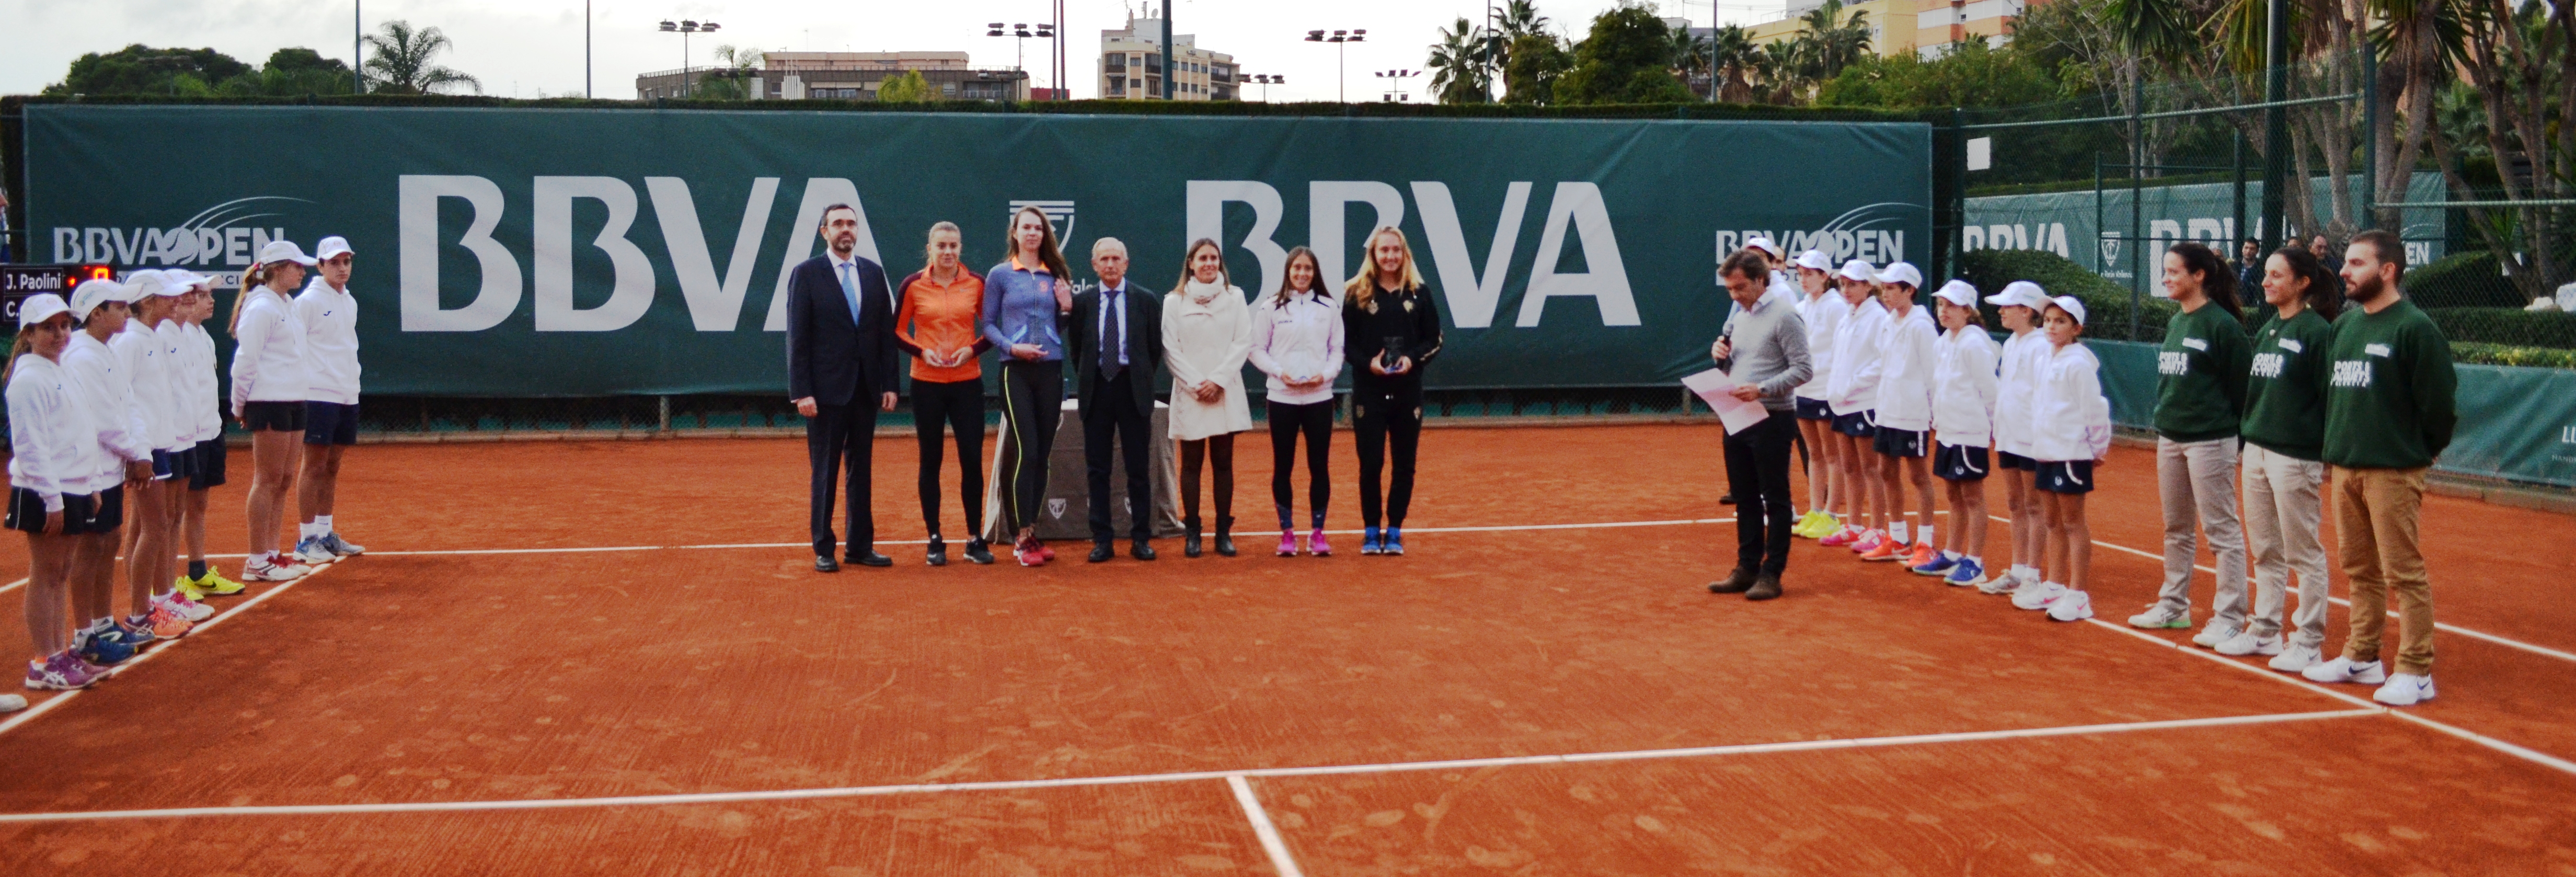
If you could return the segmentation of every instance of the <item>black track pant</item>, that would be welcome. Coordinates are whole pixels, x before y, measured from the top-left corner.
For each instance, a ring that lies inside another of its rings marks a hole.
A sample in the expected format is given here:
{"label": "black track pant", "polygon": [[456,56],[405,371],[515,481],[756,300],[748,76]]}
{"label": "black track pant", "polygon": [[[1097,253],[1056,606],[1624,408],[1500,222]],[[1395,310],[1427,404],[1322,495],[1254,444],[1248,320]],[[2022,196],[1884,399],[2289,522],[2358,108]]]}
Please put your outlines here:
{"label": "black track pant", "polygon": [[1360,469],[1361,512],[1366,526],[1379,526],[1381,519],[1381,475],[1386,465],[1388,447],[1392,446],[1393,470],[1384,492],[1384,522],[1389,526],[1402,527],[1412,495],[1421,429],[1421,388],[1417,382],[1391,386],[1375,381],[1354,385],[1354,436]]}
{"label": "black track pant", "polygon": [[927,533],[936,538],[942,533],[939,517],[945,434],[953,432],[960,462],[960,493],[969,538],[979,538],[983,530],[984,475],[981,454],[985,428],[983,386],[980,379],[952,382],[913,381],[912,403],[920,449],[919,494]]}
{"label": "black track pant", "polygon": [[1033,526],[1044,501],[1048,478],[1048,460],[1059,421],[1063,395],[1062,362],[1012,360],[1003,363],[1003,401],[1014,452],[1003,468],[1010,480],[1004,512],[1008,526],[1015,532]]}
{"label": "black track pant", "polygon": [[1300,434],[1305,438],[1310,476],[1309,497],[1311,526],[1317,530],[1323,528],[1330,499],[1329,447],[1332,428],[1334,401],[1328,400],[1305,404],[1292,404],[1273,401],[1267,403],[1267,415],[1274,460],[1272,490],[1281,530],[1294,531],[1292,473]]}

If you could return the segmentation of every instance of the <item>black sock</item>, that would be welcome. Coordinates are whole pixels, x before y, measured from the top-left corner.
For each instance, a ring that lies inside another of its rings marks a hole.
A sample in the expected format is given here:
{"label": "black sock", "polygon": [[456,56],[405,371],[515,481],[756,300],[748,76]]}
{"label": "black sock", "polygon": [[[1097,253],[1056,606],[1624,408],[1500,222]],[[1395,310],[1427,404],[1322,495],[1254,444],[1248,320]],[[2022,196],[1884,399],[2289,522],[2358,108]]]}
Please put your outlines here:
{"label": "black sock", "polygon": [[207,571],[207,563],[202,560],[193,560],[188,563],[188,576],[191,580],[204,578]]}

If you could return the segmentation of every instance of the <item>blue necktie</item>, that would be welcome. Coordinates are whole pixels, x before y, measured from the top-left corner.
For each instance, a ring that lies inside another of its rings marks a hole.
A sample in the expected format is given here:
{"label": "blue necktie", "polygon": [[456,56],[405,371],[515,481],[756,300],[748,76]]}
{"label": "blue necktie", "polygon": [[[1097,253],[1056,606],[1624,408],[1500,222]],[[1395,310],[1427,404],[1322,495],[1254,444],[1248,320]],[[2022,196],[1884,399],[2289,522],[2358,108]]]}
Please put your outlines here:
{"label": "blue necktie", "polygon": [[1123,369],[1123,321],[1119,319],[1122,291],[1103,290],[1104,305],[1102,341],[1099,359],[1099,370],[1103,380],[1114,380]]}
{"label": "blue necktie", "polygon": [[854,277],[850,263],[845,263],[840,266],[840,283],[850,310],[854,325],[860,321],[860,312]]}

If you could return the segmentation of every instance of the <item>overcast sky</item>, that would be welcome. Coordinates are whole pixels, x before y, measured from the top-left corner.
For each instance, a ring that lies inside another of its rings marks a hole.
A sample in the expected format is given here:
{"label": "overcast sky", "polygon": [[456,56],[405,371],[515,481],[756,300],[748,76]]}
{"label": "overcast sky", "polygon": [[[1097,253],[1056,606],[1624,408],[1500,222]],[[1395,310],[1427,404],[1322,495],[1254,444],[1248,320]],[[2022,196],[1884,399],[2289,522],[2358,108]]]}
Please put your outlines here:
{"label": "overcast sky", "polygon": [[[682,67],[681,37],[655,31],[658,20],[688,18],[720,22],[721,32],[689,38],[690,64],[709,64],[715,45],[820,51],[963,50],[977,66],[1012,67],[1017,40],[984,37],[984,25],[992,21],[1036,23],[1049,17],[1050,0],[861,0],[835,3],[774,0],[596,0],[591,9],[596,97],[632,99],[637,73]],[[277,48],[302,45],[343,61],[350,57],[355,2],[341,0],[0,0],[0,93],[31,93],[62,79],[70,61],[87,52],[109,52],[129,44],[213,48],[256,66]],[[1272,101],[1334,99],[1335,48],[1301,41],[1305,30],[1366,28],[1369,41],[1347,46],[1349,98],[1366,100],[1385,91],[1373,71],[1420,68],[1438,30],[1460,15],[1479,20],[1487,4],[1478,0],[1171,0],[1178,32],[1197,35],[1200,47],[1232,54],[1246,73],[1284,74],[1289,84],[1269,87]],[[443,29],[456,46],[441,62],[481,79],[485,93],[501,96],[578,95],[583,91],[583,3],[578,0],[362,0],[367,30],[394,18]],[[1069,83],[1078,98],[1096,97],[1093,73],[1100,30],[1123,27],[1127,10],[1147,0],[1066,0]],[[1659,0],[1659,12],[1705,26],[1714,12],[1725,23],[1748,23],[1780,17],[1779,0]],[[1537,6],[1559,31],[1579,33],[1592,16],[1616,0],[1541,0]],[[1036,86],[1045,87],[1046,43],[1030,39],[1026,61]],[[1424,96],[1426,75],[1404,83],[1416,101]]]}

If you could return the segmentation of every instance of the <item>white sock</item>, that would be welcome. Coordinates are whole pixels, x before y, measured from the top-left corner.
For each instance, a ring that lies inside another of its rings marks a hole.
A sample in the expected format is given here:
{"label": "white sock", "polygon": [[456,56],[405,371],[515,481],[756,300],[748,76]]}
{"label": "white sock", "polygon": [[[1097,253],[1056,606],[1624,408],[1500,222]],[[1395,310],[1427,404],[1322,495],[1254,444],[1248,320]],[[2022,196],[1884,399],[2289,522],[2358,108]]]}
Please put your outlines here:
{"label": "white sock", "polygon": [[326,536],[334,532],[332,516],[328,515],[318,515],[315,520],[316,536]]}
{"label": "white sock", "polygon": [[1889,534],[1894,541],[1901,543],[1908,542],[1908,522],[1900,519],[1891,523],[1889,527]]}
{"label": "white sock", "polygon": [[1960,559],[1961,555],[1955,551],[1945,551],[1940,552],[1942,557],[1955,562]]}
{"label": "white sock", "polygon": [[1982,570],[1984,565],[1980,556],[1969,555],[1965,558],[1968,562],[1976,564]]}
{"label": "white sock", "polygon": [[1934,535],[1934,525],[1927,523],[1920,528],[1920,533],[1919,538],[1921,542],[1928,544],[1937,542]]}
{"label": "white sock", "polygon": [[315,534],[315,524],[308,522],[299,524],[299,540],[312,538]]}

